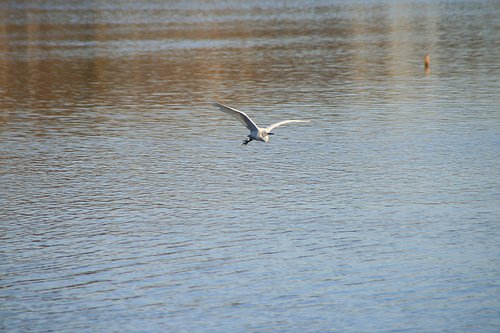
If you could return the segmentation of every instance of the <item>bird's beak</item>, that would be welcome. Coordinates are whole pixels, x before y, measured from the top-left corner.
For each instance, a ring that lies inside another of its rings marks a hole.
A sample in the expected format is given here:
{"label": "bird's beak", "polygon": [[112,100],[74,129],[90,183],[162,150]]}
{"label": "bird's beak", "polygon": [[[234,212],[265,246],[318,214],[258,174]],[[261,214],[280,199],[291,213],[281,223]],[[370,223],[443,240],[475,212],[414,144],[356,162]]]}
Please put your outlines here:
{"label": "bird's beak", "polygon": [[267,133],[267,135],[274,135],[274,133]]}

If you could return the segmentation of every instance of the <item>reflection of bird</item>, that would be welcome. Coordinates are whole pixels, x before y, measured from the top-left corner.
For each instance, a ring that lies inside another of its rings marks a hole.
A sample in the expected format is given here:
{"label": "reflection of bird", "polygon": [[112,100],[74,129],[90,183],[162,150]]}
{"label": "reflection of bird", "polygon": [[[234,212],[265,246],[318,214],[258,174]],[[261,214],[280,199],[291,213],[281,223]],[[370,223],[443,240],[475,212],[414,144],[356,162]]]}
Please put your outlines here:
{"label": "reflection of bird", "polygon": [[309,120],[305,121],[301,120],[286,120],[272,124],[266,128],[260,128],[244,113],[235,109],[229,107],[216,102],[212,104],[223,112],[230,114],[238,120],[250,130],[250,134],[249,134],[247,139],[245,139],[242,145],[247,145],[250,141],[255,140],[264,142],[268,142],[268,136],[275,134],[270,132],[276,127],[287,123],[296,122],[308,122]]}

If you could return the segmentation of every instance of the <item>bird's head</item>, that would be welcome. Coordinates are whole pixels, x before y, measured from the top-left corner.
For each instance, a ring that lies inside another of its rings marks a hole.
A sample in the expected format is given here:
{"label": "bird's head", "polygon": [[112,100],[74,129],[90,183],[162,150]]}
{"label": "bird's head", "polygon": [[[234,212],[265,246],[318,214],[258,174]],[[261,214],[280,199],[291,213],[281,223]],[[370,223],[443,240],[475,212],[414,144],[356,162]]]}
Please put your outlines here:
{"label": "bird's head", "polygon": [[264,133],[263,138],[264,142],[267,142],[269,138],[268,136],[270,135],[274,135],[274,133],[269,132],[265,132],[265,135]]}

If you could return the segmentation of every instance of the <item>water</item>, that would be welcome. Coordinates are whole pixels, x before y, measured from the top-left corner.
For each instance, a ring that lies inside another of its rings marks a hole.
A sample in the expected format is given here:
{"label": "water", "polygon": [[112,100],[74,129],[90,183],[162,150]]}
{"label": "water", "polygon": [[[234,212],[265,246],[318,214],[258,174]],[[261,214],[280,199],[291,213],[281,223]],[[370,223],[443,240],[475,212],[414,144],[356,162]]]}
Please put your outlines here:
{"label": "water", "polygon": [[[0,81],[0,185],[1,230],[0,329],[9,332],[333,332],[407,331],[412,332],[496,332],[500,330],[499,246],[500,124],[500,7],[497,1],[353,1],[292,1],[272,3],[265,1],[182,2],[108,0],[103,2],[51,1],[40,3],[10,1],[1,4]],[[248,132],[237,122],[210,105],[214,99],[247,112],[261,126],[285,119],[312,119],[308,124],[291,124],[277,128],[269,142],[239,146]],[[430,54],[430,70],[424,70],[424,54]]]}

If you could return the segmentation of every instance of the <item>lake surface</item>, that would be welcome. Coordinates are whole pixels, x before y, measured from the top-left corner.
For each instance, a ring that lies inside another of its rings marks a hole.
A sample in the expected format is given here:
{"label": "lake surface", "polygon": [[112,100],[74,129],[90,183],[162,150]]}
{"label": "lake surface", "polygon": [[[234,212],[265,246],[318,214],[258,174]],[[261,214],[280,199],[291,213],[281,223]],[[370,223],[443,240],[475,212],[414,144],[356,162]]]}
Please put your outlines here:
{"label": "lake surface", "polygon": [[[0,331],[11,332],[496,332],[500,330],[500,9],[499,1],[206,1],[53,1],[38,2],[5,1],[0,6]],[[262,127],[284,119],[311,119],[309,123],[289,124],[276,128],[268,143],[256,142],[240,146],[248,131],[238,122],[210,105],[214,99],[246,112]],[[424,55],[430,55],[430,68],[424,69]]]}

